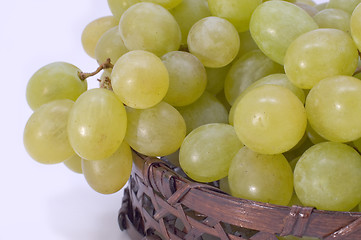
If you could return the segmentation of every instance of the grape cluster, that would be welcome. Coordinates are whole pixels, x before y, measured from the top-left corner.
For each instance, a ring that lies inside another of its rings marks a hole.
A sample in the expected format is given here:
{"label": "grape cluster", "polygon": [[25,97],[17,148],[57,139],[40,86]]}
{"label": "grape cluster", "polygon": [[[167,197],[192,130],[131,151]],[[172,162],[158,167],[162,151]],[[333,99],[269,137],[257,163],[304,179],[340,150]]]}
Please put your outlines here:
{"label": "grape cluster", "polygon": [[[361,87],[358,49],[361,49],[361,0],[333,0],[317,5],[311,0],[277,1],[241,0],[107,0],[113,15],[97,19],[87,25],[82,33],[82,43],[86,53],[100,64],[99,70],[92,74],[85,74],[69,63],[57,62],[44,66],[31,77],[27,89],[27,102],[34,111],[25,128],[24,143],[28,152],[36,161],[46,164],[65,163],[70,169],[83,174],[91,187],[103,194],[114,193],[123,187],[129,178],[132,166],[131,149],[145,155],[157,157],[165,156],[181,167],[188,176],[198,182],[220,181],[221,188],[237,197],[283,205],[306,205],[326,210],[349,211],[361,203],[361,137]],[[101,87],[87,90],[87,78],[102,70]]]}

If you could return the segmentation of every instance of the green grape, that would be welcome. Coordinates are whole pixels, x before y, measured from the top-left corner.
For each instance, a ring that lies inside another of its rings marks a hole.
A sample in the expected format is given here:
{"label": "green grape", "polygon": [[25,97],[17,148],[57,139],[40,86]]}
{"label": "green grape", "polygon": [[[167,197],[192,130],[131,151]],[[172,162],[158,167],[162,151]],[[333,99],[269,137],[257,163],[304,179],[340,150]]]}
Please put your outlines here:
{"label": "green grape", "polygon": [[70,111],[68,123],[68,134],[70,143],[74,150],[81,158],[89,160],[99,160],[104,159],[110,156],[118,149],[124,138],[127,126],[127,118],[125,109],[122,103],[113,92],[102,88],[95,88],[84,93],[79,97]]}
{"label": "green grape", "polygon": [[340,9],[324,9],[316,14],[313,18],[320,28],[333,28],[341,30],[347,33],[350,33],[350,23],[351,15],[348,13]]}
{"label": "green grape", "polygon": [[315,4],[315,8],[319,11],[323,11],[322,10],[326,9],[328,2],[322,2],[324,3],[320,3],[316,5]]}
{"label": "green grape", "polygon": [[334,8],[343,10],[349,13],[349,14],[353,14],[352,13],[359,3],[361,3],[361,0],[329,0],[329,2],[327,6],[327,8]]}
{"label": "green grape", "polygon": [[205,91],[201,97],[198,100],[191,104],[183,107],[176,107],[184,119],[186,123],[187,129],[187,134],[198,127],[210,123],[228,123],[228,112],[224,106],[216,97],[209,93]]}
{"label": "green grape", "polygon": [[314,21],[304,10],[298,7],[293,4],[282,1],[269,1],[260,5],[254,12],[251,18],[250,25],[250,31],[254,40],[263,53],[276,62],[283,65],[286,51],[292,41],[302,34],[318,28],[317,24]]}
{"label": "green grape", "polygon": [[309,206],[313,206],[320,210],[343,211],[349,211],[361,202],[361,156],[351,147],[342,143],[328,142],[324,142],[315,145],[307,150],[301,157],[296,165],[294,172],[294,185],[297,196],[304,205]]}
{"label": "green grape", "polygon": [[331,141],[338,142],[346,142],[355,140],[361,137],[361,125],[360,121],[361,115],[361,80],[348,76],[334,76],[322,80],[312,88],[306,100],[306,109],[310,125],[320,136]]}
{"label": "green grape", "polygon": [[131,6],[135,4],[140,2],[140,0],[107,0],[109,8],[116,19],[119,20],[122,14]]}
{"label": "green grape", "polygon": [[186,124],[180,113],[172,106],[165,102],[161,102],[152,108],[144,109],[137,109],[127,108],[128,123],[128,127],[125,139],[133,149],[142,154],[150,156],[165,156],[177,151],[186,135]]}
{"label": "green grape", "polygon": [[143,2],[150,2],[161,5],[162,6],[167,9],[171,9],[179,5],[183,0],[140,0]]}
{"label": "green grape", "polygon": [[113,155],[107,158],[100,161],[93,161],[82,159],[82,169],[85,178],[90,187],[96,191],[103,194],[111,194],[116,192],[120,190],[127,182],[129,178],[131,173],[133,160],[132,159],[132,154],[131,150],[129,146],[126,142],[123,142]]}
{"label": "green grape", "polygon": [[90,57],[95,58],[95,49],[98,41],[105,32],[110,29],[118,25],[118,21],[115,17],[111,16],[106,16],[94,20],[87,25],[84,29],[81,36],[81,42],[83,47],[85,51]]}
{"label": "green grape", "polygon": [[321,136],[312,128],[310,124],[307,124],[306,133],[308,137],[313,144],[315,144],[327,141],[326,139]]}
{"label": "green grape", "polygon": [[207,84],[206,89],[209,93],[216,94],[217,94],[223,90],[224,86],[225,79],[228,72],[231,66],[231,64],[229,64],[225,66],[220,68],[204,68],[206,69],[207,77]]}
{"label": "green grape", "polygon": [[357,139],[352,142],[356,149],[360,152],[361,152],[361,138],[359,138]]}
{"label": "green grape", "polygon": [[236,107],[234,114],[234,126],[238,136],[246,146],[256,152],[263,154],[276,154],[286,152],[295,146],[304,135],[307,123],[307,119],[306,112],[302,103],[293,92],[283,86],[271,85],[267,84],[253,89],[246,94],[239,102]]}
{"label": "green grape", "polygon": [[318,29],[304,34],[297,38],[289,47],[286,53],[284,66],[286,74],[292,83],[300,88],[309,89],[311,88],[321,80],[327,77],[338,75],[352,75],[357,68],[358,58],[358,54],[357,49],[350,36],[346,33],[337,29]]}
{"label": "green grape", "polygon": [[286,206],[289,202],[292,196],[293,190],[293,174],[290,166],[286,159],[282,154],[268,155],[257,153],[246,147],[242,147],[234,157],[230,166],[228,176],[229,187],[233,196],[251,200]]}
{"label": "green grape", "polygon": [[66,167],[76,173],[82,173],[82,169],[81,158],[76,154],[74,154],[74,155],[67,159],[63,162]]}
{"label": "green grape", "polygon": [[216,16],[224,18],[231,22],[236,28],[238,32],[243,32],[249,30],[249,24],[251,16],[253,12],[256,8],[258,6],[262,3],[262,0],[245,0],[241,1],[237,0],[208,0],[209,8],[213,16]]}
{"label": "green grape", "polygon": [[109,57],[110,59],[112,64],[114,64],[119,58],[121,56],[127,52],[129,52],[128,51],[123,42],[121,38],[120,33],[118,27],[114,27],[105,32],[101,37],[97,43],[95,50],[95,58],[99,64],[101,64],[105,62]]}
{"label": "green grape", "polygon": [[207,78],[206,71],[204,67],[200,61],[193,55],[187,52],[178,51],[174,51],[166,54],[161,58],[164,64],[168,71],[169,75],[169,88],[167,93],[164,99],[164,101],[174,106],[183,106],[188,105],[192,103],[198,99],[203,93],[206,87],[207,83]]}
{"label": "green grape", "polygon": [[166,53],[171,51],[175,51],[179,49],[181,40],[181,32],[178,24],[172,15],[166,9],[159,5],[147,2],[141,2],[129,7],[123,14],[120,20],[119,25],[120,33],[125,45],[128,50],[143,50],[151,52],[160,57]]}
{"label": "green grape", "polygon": [[190,133],[184,140],[180,148],[179,157],[180,164],[184,172],[191,178],[200,182],[212,182],[226,177],[233,157],[243,145],[238,138],[232,126],[221,123],[212,123],[201,126]]}
{"label": "green grape", "polygon": [[23,138],[25,148],[31,157],[38,162],[45,164],[53,164],[62,162],[74,155],[74,151],[69,143],[67,131],[67,125],[69,113],[74,103],[73,101],[66,99],[62,100],[56,100],[43,105],[34,112],[29,119],[25,127]]}
{"label": "green grape", "polygon": [[42,67],[32,75],[27,85],[26,92],[26,96],[27,102],[31,109],[35,110],[44,104],[54,100],[63,99],[69,99],[75,101],[81,94],[87,90],[87,81],[83,81],[79,79],[78,74],[80,71],[78,68],[71,64],[63,62],[55,62]]}
{"label": "green grape", "polygon": [[208,7],[207,0],[183,0],[180,4],[170,11],[178,23],[181,30],[182,38],[181,43],[184,45],[188,44],[187,43],[187,39],[189,31],[194,24],[199,20],[203,18],[207,17],[211,15],[210,11]]}
{"label": "green grape", "polygon": [[240,46],[239,51],[236,57],[233,61],[234,62],[236,61],[245,54],[253,50],[259,49],[257,45],[253,39],[249,31],[247,31],[239,33],[240,42]]}
{"label": "green grape", "polygon": [[231,191],[229,186],[228,177],[226,177],[219,180],[219,186],[220,190],[222,190],[224,192],[229,194],[230,195],[231,195]]}
{"label": "green grape", "polygon": [[240,42],[238,33],[234,26],[227,20],[217,17],[207,17],[200,20],[193,25],[189,32],[187,42],[189,51],[197,57],[203,64],[206,67],[216,68],[223,67],[232,62],[232,60],[236,57],[239,50]]}
{"label": "green grape", "polygon": [[169,75],[167,69],[159,57],[149,52],[140,50],[135,50],[127,53],[118,59],[114,66],[111,74],[112,86],[115,93],[123,103],[132,108],[143,109],[154,106],[160,102],[165,96],[169,87]]}
{"label": "green grape", "polygon": [[319,11],[313,6],[309,5],[305,3],[297,2],[294,3],[294,4],[299,7],[303,9],[305,11],[312,17],[318,13]]}
{"label": "green grape", "polygon": [[293,206],[295,205],[299,206],[303,206],[301,202],[298,198],[295,192],[293,190],[293,192],[290,202],[289,201],[288,206]]}
{"label": "green grape", "polygon": [[254,82],[270,74],[283,72],[283,66],[280,65],[274,62],[266,56],[259,50],[254,50],[247,53],[235,62],[232,65],[226,77],[224,87],[225,94],[228,101],[231,105],[233,105],[237,97],[249,86]]}
{"label": "green grape", "polygon": [[361,49],[361,5],[358,5],[355,9],[351,16],[350,23],[351,34],[354,41],[358,49]]}

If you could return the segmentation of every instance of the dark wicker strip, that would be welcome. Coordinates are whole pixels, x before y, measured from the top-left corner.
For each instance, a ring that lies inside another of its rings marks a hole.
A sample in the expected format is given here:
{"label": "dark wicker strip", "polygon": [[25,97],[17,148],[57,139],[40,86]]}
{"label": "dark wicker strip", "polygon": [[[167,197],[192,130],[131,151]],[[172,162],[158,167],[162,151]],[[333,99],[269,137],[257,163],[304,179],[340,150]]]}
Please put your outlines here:
{"label": "dark wicker strip", "polygon": [[339,230],[325,238],[325,240],[340,240],[345,239],[345,237],[349,236],[360,230],[361,230],[361,218],[359,218],[357,219],[348,225]]}
{"label": "dark wicker strip", "polygon": [[284,227],[281,233],[279,234],[282,236],[292,235],[300,237],[302,237],[304,234],[310,219],[310,217],[314,208],[295,206],[296,205],[292,206],[289,214],[285,219],[284,223]]}

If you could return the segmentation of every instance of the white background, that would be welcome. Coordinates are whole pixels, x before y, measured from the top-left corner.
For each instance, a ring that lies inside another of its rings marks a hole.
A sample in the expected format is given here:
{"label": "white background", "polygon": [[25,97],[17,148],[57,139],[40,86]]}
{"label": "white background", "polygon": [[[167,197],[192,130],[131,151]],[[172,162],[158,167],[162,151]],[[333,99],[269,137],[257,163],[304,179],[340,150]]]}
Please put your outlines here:
{"label": "white background", "polygon": [[[57,240],[125,240],[129,239],[126,234],[120,231],[117,224],[117,212],[121,205],[122,192],[110,195],[104,195],[97,193],[88,186],[82,175],[74,173],[61,164],[48,166],[37,163],[28,156],[23,147],[22,136],[24,127],[32,112],[25,101],[25,91],[27,82],[33,73],[42,66],[55,61],[64,61],[72,63],[84,71],[93,71],[97,66],[95,61],[86,55],[82,48],[80,40],[81,33],[86,24],[95,19],[103,16],[110,15],[106,0],[16,0],[8,1],[2,0],[0,18],[0,65],[1,77],[0,104],[1,108],[0,139],[0,235],[0,240],[38,239]],[[95,86],[95,79],[89,86]],[[316,2],[325,2],[321,0]]]}

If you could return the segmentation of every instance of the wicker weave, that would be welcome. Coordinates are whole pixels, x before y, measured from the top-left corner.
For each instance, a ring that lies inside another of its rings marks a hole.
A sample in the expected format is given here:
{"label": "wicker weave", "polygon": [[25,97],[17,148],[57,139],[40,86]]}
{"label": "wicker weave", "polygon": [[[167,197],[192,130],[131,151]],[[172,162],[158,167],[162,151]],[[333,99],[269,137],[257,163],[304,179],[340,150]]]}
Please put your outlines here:
{"label": "wicker weave", "polygon": [[343,212],[321,211],[313,208],[296,206],[288,207],[269,204],[231,197],[214,186],[192,182],[183,177],[181,173],[175,171],[173,167],[159,159],[143,156],[134,152],[134,165],[128,188],[125,190],[122,207],[119,212],[119,225],[122,230],[126,230],[132,239],[146,239],[153,240],[164,239],[181,240],[205,239],[209,238],[225,240],[277,240],[277,236],[293,235],[298,237],[307,236],[328,240],[354,240],[361,239],[361,213],[351,212]]}

